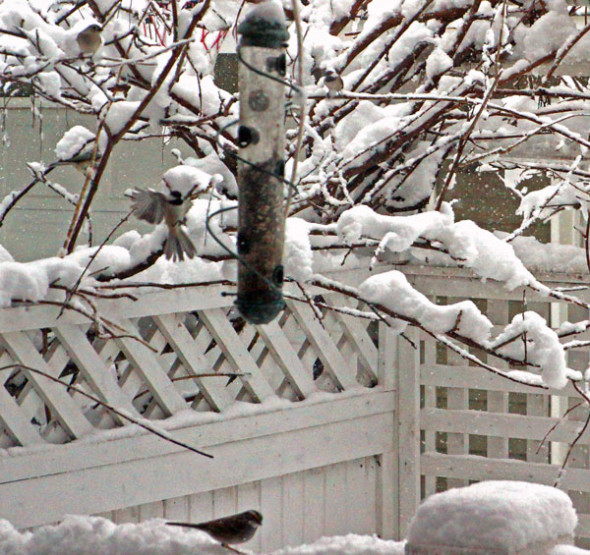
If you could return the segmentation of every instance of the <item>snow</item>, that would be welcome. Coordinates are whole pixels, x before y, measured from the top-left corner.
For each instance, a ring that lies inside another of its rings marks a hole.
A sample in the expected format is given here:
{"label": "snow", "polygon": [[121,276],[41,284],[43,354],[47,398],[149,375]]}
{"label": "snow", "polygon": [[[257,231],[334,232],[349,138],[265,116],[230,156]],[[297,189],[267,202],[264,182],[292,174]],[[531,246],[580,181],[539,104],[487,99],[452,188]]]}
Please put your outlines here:
{"label": "snow", "polygon": [[[552,487],[538,484],[513,481],[486,481],[466,487],[454,489],[430,496],[420,506],[410,525],[407,544],[414,546],[450,546],[458,548],[482,548],[504,552],[514,552],[540,542],[568,541],[572,539],[578,519],[568,494]],[[132,553],[140,555],[223,554],[226,550],[202,531],[168,526],[163,519],[157,518],[138,523],[116,524],[102,517],[68,515],[59,524],[42,526],[30,531],[18,531],[6,520],[0,518],[0,555],[32,555],[36,553],[47,555],[66,553],[92,555],[118,555],[122,553]],[[376,555],[380,554],[403,555],[406,542],[383,540],[375,536],[348,534],[343,536],[324,537],[308,544],[287,547],[273,551],[271,555]],[[588,552],[568,545],[554,547],[552,555],[572,555]]]}
{"label": "snow", "polygon": [[313,254],[309,234],[311,226],[307,221],[299,218],[287,218],[286,223],[284,253],[283,255],[285,275],[301,281],[308,279],[313,274]]}
{"label": "snow", "polygon": [[558,388],[564,388],[567,382],[567,369],[565,353],[556,332],[547,326],[547,322],[539,314],[530,311],[515,315],[511,323],[507,325],[502,333],[490,344],[491,349],[502,344],[508,339],[526,336],[526,348],[524,341],[519,339],[510,343],[505,347],[499,349],[500,352],[521,358],[525,357],[525,348],[528,361],[541,367],[543,382],[548,386]]}
{"label": "snow", "polygon": [[245,15],[243,20],[256,20],[280,23],[280,24],[285,25],[287,24],[284,12],[281,4],[276,0],[266,0],[262,2],[251,6]]}
{"label": "snow", "polygon": [[[61,524],[39,527],[33,532],[19,532],[6,520],[0,520],[0,555],[32,555],[39,552],[45,555],[79,554],[90,555],[119,555],[126,553],[140,555],[189,555],[226,554],[228,551],[204,532],[194,529],[181,529],[167,525],[163,519],[152,519],[138,524],[128,523],[117,525],[105,518],[68,515]],[[307,554],[342,555],[403,554],[403,542],[387,541],[375,537],[350,534],[346,536],[323,538],[311,544],[274,551],[272,555],[303,555]]]}
{"label": "snow", "polygon": [[524,41],[524,54],[528,60],[533,61],[543,57],[552,51],[559,48],[568,38],[572,34],[576,32],[576,27],[574,21],[565,13],[559,13],[551,11],[538,19],[532,26]]}
{"label": "snow", "polygon": [[195,167],[188,165],[178,165],[166,171],[163,175],[162,179],[165,186],[171,191],[178,191],[185,197],[190,194],[196,195],[203,192],[209,188],[212,176],[209,174]]}
{"label": "snow", "polygon": [[426,64],[426,74],[429,79],[433,80],[453,66],[453,61],[441,48],[435,48],[428,58]]}
{"label": "snow", "polygon": [[570,498],[562,491],[546,485],[513,481],[485,481],[467,487],[452,489],[429,497],[420,506],[410,525],[407,542],[420,546],[451,546],[467,548],[482,548],[504,552],[515,552],[537,542],[543,542],[573,535],[577,522],[577,517]]}
{"label": "snow", "polygon": [[[424,328],[435,333],[443,333],[454,331],[477,341],[486,342],[489,338],[493,324],[477,308],[470,300],[443,306],[435,304],[424,295],[412,287],[403,273],[395,270],[369,277],[360,285],[359,289],[362,299],[383,305],[399,315],[415,321],[421,322]],[[395,325],[403,331],[403,327],[399,322]]]}
{"label": "snow", "polygon": [[84,126],[76,125],[67,131],[58,142],[55,148],[55,153],[58,160],[67,161],[87,154],[91,154],[94,146],[95,134]]}
{"label": "snow", "polygon": [[364,536],[353,534],[349,534],[344,536],[326,537],[320,539],[310,544],[294,547],[290,547],[277,551],[273,555],[313,555],[317,554],[328,555],[376,555],[380,554],[395,555],[403,555],[405,542],[400,542],[383,540],[375,536]]}

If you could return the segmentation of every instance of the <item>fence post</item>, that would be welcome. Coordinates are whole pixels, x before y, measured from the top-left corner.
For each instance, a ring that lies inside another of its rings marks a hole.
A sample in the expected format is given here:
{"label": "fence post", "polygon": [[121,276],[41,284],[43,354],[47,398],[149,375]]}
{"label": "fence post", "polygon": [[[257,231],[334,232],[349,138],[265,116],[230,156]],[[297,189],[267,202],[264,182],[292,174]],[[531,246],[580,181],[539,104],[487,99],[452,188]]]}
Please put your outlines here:
{"label": "fence post", "polygon": [[[379,466],[377,474],[376,509],[377,518],[376,531],[381,538],[389,538],[400,539],[397,494],[398,461],[396,443],[397,413],[394,407],[391,417],[391,428],[394,438],[392,451],[380,454],[377,460]],[[386,391],[390,391],[392,396],[396,396],[395,385],[396,348],[397,338],[391,328],[383,322],[379,322],[378,347],[378,384]]]}
{"label": "fence post", "polygon": [[420,339],[419,330],[415,328],[408,328],[404,334],[405,337],[397,336],[396,343],[396,350],[395,387],[397,392],[396,415],[397,425],[393,432],[398,434],[396,440],[398,464],[397,496],[398,500],[398,526],[400,539],[406,536],[409,524],[419,505],[421,493],[420,466]]}

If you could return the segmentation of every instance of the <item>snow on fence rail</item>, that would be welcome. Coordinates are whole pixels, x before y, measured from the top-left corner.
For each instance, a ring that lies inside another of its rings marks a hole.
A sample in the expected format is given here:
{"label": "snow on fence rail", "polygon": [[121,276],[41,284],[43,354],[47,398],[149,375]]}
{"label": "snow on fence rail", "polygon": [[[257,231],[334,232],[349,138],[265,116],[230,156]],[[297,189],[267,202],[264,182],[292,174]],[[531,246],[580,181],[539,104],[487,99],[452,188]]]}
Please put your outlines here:
{"label": "snow on fence rail", "polygon": [[[124,415],[141,416],[170,436],[214,455],[212,460],[171,444],[132,425],[76,392],[22,368],[3,371],[0,392],[1,445],[0,458],[0,515],[22,528],[57,521],[66,513],[101,514],[118,522],[143,520],[150,517],[202,520],[249,508],[261,509],[266,525],[248,547],[266,552],[280,546],[309,542],[321,536],[353,532],[403,538],[421,497],[443,489],[485,479],[514,479],[552,484],[558,479],[567,448],[579,432],[587,411],[583,406],[560,418],[575,403],[573,390],[535,390],[487,373],[435,344],[430,337],[410,329],[406,334],[420,349],[393,334],[385,325],[323,309],[321,322],[307,304],[292,301],[277,322],[259,327],[238,324],[221,285],[149,293],[137,299],[99,300],[97,307],[129,332],[105,342],[82,315],[69,311],[56,320],[59,308],[36,306],[0,310],[0,367],[16,363],[44,371],[117,407]],[[443,303],[470,298],[500,327],[523,309],[523,291],[507,292],[500,284],[486,283],[459,269],[403,267],[404,273],[418,289]],[[584,435],[570,456],[560,484],[572,498],[580,516],[578,541],[590,540],[590,439]],[[565,319],[580,320],[583,315],[564,312],[563,305],[527,294],[526,303],[555,324]],[[546,275],[544,281],[553,286],[584,283],[585,278],[569,275]],[[585,351],[569,350],[569,367],[585,371],[589,360]],[[365,270],[346,271],[336,277],[356,286],[367,276]],[[209,373],[241,374],[227,386],[228,377],[191,377]],[[342,304],[345,300],[323,290],[323,301]]]}

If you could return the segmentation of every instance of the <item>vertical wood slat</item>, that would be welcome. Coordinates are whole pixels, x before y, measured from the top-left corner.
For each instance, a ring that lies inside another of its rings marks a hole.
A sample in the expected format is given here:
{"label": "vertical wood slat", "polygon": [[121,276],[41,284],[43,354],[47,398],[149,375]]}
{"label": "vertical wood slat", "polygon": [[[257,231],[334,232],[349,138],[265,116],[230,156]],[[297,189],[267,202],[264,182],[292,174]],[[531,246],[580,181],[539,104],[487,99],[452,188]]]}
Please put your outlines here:
{"label": "vertical wood slat", "polygon": [[[430,336],[424,336],[423,344],[424,362],[425,367],[436,364],[436,343]],[[435,430],[426,429],[424,432],[424,452],[429,453],[436,452],[436,434]],[[433,386],[424,386],[424,408],[436,408],[436,388]],[[429,474],[424,474],[424,496],[427,497],[436,492],[436,476]]]}
{"label": "vertical wood slat", "polygon": [[316,468],[308,470],[304,475],[304,490],[303,494],[304,502],[303,526],[304,528],[304,542],[309,543],[320,537],[325,536],[325,492],[326,488],[325,479],[325,468]]}
{"label": "vertical wood slat", "polygon": [[[416,329],[409,328],[406,332],[407,339],[398,336],[397,343],[397,370],[396,374],[397,402],[396,406],[397,416],[397,453],[399,462],[397,487],[398,497],[399,537],[405,537],[407,533],[409,524],[418,507],[420,500],[420,419],[420,352],[414,346],[419,344],[419,335]],[[414,345],[409,343],[408,339],[412,341]]]}
{"label": "vertical wood slat", "polygon": [[166,520],[181,522],[190,522],[190,511],[189,496],[183,496],[179,497],[164,500],[164,505],[163,516]]}
{"label": "vertical wood slat", "polygon": [[[393,436],[393,451],[380,454],[376,457],[377,468],[375,501],[376,507],[376,532],[383,538],[400,538],[400,504],[396,497],[398,493],[400,453],[399,437],[399,396],[398,400],[395,411],[391,416],[392,424],[391,428]],[[400,355],[397,351],[401,337],[395,335],[391,329],[381,320],[378,325],[378,363],[377,368],[378,384],[386,390],[390,390],[395,397],[400,395],[399,388],[395,389],[401,379],[405,379],[406,369],[402,369]],[[401,355],[402,357],[408,353],[404,351]],[[412,356],[410,362],[415,361]]]}
{"label": "vertical wood slat", "polygon": [[329,334],[321,325],[313,311],[306,303],[296,302],[290,300],[286,300],[287,305],[301,328],[303,328],[309,341],[313,346],[324,365],[325,369],[341,390],[345,390],[358,387],[356,379],[356,373],[349,363],[341,355]]}
{"label": "vertical wood slat", "polygon": [[213,492],[206,492],[190,495],[189,496],[189,522],[204,522],[214,518],[213,511]]}
{"label": "vertical wood slat", "polygon": [[[154,317],[154,321],[163,335],[175,351],[182,364],[193,374],[206,373],[212,373],[212,368],[196,346],[192,337],[184,325],[179,315],[170,314]],[[212,410],[220,412],[228,406],[232,401],[224,387],[224,381],[214,377],[208,378],[198,378],[194,379]]]}
{"label": "vertical wood slat", "polygon": [[282,532],[283,542],[284,546],[297,546],[302,544],[304,539],[303,527],[304,525],[303,512],[304,514],[303,482],[302,473],[294,473],[283,476],[282,481],[283,519],[283,528]]}
{"label": "vertical wood slat", "polygon": [[[92,427],[90,423],[84,416],[81,410],[67,392],[66,387],[55,383],[50,380],[30,371],[23,366],[22,370],[26,377],[34,386],[36,392],[58,418],[61,424],[68,433],[75,438],[80,437],[92,431]],[[42,358],[31,341],[24,332],[9,332],[1,335],[9,352],[14,359],[31,368],[39,370],[52,375],[52,370]]]}
{"label": "vertical wood slat", "polygon": [[[251,482],[238,486],[237,491],[237,512],[243,512],[249,510],[260,510],[260,481],[255,482]],[[261,540],[260,531],[255,534],[254,538],[244,544],[243,547],[250,550],[260,551],[261,547]],[[264,524],[264,514],[263,516],[263,526]]]}
{"label": "vertical wood slat", "polygon": [[[447,410],[467,410],[469,407],[469,390],[464,388],[447,388]],[[458,454],[465,455],[469,453],[469,434],[447,433],[447,450],[448,454]],[[468,364],[459,354],[447,349],[447,360],[449,365],[465,366]],[[449,488],[456,487],[461,487],[467,485],[469,481],[456,479],[449,479],[447,483]],[[448,298],[448,303],[458,302],[464,299]]]}
{"label": "vertical wood slat", "polygon": [[[494,325],[504,327],[509,321],[509,307],[507,301],[487,302],[487,316]],[[509,407],[508,405],[509,399],[508,394],[504,392],[487,391],[487,412],[508,414]],[[487,437],[487,456],[493,458],[499,458],[504,459],[509,457],[509,443],[507,438],[497,437]],[[508,369],[508,364],[500,359],[494,359],[494,366],[500,369]]]}
{"label": "vertical wood slat", "polygon": [[346,508],[347,498],[345,489],[341,485],[346,482],[346,468],[345,463],[338,463],[326,468],[325,510],[325,517],[326,535],[330,536],[335,535],[345,535],[349,530],[346,516]]}
{"label": "vertical wood slat", "polygon": [[282,482],[280,477],[265,480],[261,483],[260,500],[260,510],[263,515],[265,525],[262,526],[259,532],[261,543],[261,549],[263,553],[268,553],[281,547],[283,543],[282,534],[282,521],[284,517],[283,512],[281,496],[282,492]]}
{"label": "vertical wood slat", "polygon": [[218,344],[226,357],[236,372],[249,373],[250,377],[239,378],[250,395],[258,402],[262,402],[266,399],[276,395],[270,387],[255,362],[237,334],[228,321],[225,312],[221,309],[216,309],[199,312],[199,315]]}

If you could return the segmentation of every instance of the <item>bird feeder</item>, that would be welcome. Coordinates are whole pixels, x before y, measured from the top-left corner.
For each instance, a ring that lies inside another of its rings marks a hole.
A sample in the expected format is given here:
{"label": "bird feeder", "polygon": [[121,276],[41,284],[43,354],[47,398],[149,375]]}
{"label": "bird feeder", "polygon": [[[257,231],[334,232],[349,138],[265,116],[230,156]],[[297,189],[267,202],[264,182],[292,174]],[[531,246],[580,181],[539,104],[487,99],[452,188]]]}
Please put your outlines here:
{"label": "bird feeder", "polygon": [[238,130],[238,177],[239,193],[237,246],[239,258],[238,275],[237,308],[247,321],[254,324],[265,324],[273,320],[284,307],[282,294],[283,272],[282,261],[285,225],[284,162],[285,138],[284,127],[286,58],[285,49],[288,33],[282,7],[270,1],[254,6],[237,29],[240,36],[238,50],[240,62],[239,67],[240,122]]}

